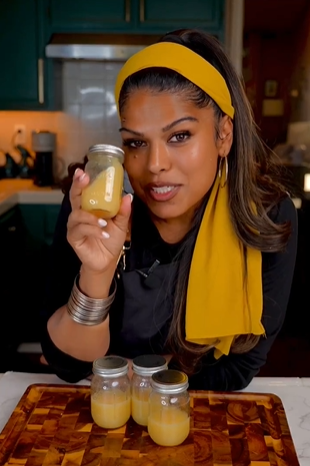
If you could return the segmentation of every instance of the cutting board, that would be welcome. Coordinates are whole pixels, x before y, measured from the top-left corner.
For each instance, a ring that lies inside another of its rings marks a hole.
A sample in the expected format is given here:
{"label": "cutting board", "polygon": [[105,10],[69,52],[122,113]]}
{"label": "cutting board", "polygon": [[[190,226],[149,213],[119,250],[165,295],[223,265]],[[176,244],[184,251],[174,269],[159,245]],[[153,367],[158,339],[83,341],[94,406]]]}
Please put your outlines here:
{"label": "cutting board", "polygon": [[159,447],[148,436],[147,429],[137,425],[131,418],[125,426],[116,430],[102,429],[93,423],[90,412],[90,388],[85,386],[55,385],[36,384],[28,387],[0,435],[0,465],[21,466],[45,466],[49,465],[72,466],[188,466],[196,465],[207,466],[295,466],[299,465],[282,403],[279,398],[271,394],[205,392],[201,391],[190,392],[191,398],[191,431],[186,441],[178,447]]}

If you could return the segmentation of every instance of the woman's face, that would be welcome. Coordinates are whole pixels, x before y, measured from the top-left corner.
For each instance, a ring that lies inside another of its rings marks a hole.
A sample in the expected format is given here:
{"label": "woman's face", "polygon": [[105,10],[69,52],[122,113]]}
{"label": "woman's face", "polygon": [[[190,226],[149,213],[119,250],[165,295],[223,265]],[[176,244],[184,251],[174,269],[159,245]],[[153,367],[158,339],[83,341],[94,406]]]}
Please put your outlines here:
{"label": "woman's face", "polygon": [[[163,92],[157,93],[146,90],[137,90],[130,95],[123,109],[121,117],[121,132],[125,153],[125,161],[124,165],[135,193],[148,207],[153,214],[160,219],[176,219],[192,212],[212,186],[217,172],[218,155],[227,155],[230,149],[232,136],[226,138],[219,127],[221,139],[217,138],[216,134],[214,112],[212,108],[198,108],[182,95]],[[232,131],[231,122],[225,116],[227,125],[221,125],[224,132]]]}

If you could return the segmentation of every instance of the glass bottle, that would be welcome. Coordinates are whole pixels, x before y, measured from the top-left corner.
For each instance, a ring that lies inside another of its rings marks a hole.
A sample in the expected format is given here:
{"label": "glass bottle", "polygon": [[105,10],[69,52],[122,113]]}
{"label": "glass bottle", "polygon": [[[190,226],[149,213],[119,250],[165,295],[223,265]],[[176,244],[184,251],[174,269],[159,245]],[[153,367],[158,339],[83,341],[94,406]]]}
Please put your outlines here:
{"label": "glass bottle", "polygon": [[98,144],[90,147],[87,155],[88,159],[85,168],[85,172],[89,175],[90,179],[89,183],[82,192],[81,201],[81,208],[90,212],[100,218],[108,219],[114,217],[118,212],[120,207],[122,196],[124,176],[123,164],[124,158],[124,153],[122,149],[112,145],[102,144]]}
{"label": "glass bottle", "polygon": [[146,355],[139,356],[133,359],[132,393],[132,405],[131,410],[132,416],[136,423],[145,426],[147,425],[149,409],[149,397],[151,390],[151,378],[154,373],[161,370],[167,369],[167,364],[166,360],[163,356],[152,354]]}
{"label": "glass bottle", "polygon": [[101,427],[108,429],[112,429],[119,428],[127,422],[131,413],[131,404],[130,381],[128,377],[128,364],[126,359],[116,356],[107,356],[102,358],[95,360],[93,364],[93,376],[91,384],[91,412],[94,422]]}
{"label": "glass bottle", "polygon": [[188,391],[188,376],[182,372],[174,370],[163,370],[152,375],[151,385],[152,389],[149,400],[148,432],[153,441],[159,445],[164,446],[176,446],[181,444],[187,437],[190,431],[190,399]]}

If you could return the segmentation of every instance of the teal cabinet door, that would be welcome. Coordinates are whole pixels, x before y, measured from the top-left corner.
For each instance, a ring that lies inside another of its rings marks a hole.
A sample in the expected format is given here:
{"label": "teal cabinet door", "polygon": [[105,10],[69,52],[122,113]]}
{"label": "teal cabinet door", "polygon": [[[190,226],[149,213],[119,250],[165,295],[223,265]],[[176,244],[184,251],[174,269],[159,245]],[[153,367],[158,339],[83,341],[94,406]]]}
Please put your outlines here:
{"label": "teal cabinet door", "polygon": [[39,18],[41,6],[41,0],[0,0],[0,61],[1,65],[0,80],[0,110],[37,110],[49,108],[51,102],[48,97],[48,87],[50,83],[48,75],[50,71],[50,64],[44,61],[44,47],[42,42],[43,36],[42,31],[43,23]]}
{"label": "teal cabinet door", "polygon": [[44,245],[50,245],[52,242],[57,220],[60,210],[60,205],[29,204],[28,204],[21,204],[19,207],[27,234],[28,248],[31,250],[39,250]]}
{"label": "teal cabinet door", "polygon": [[183,28],[199,28],[213,33],[217,33],[223,28],[223,12],[224,4],[223,0],[139,0],[139,28],[157,31],[167,32],[171,30]]}
{"label": "teal cabinet door", "polygon": [[85,33],[103,32],[107,30],[129,29],[132,25],[133,11],[133,4],[131,0],[48,0],[48,20],[50,30],[54,33],[68,32]]}
{"label": "teal cabinet door", "polygon": [[27,292],[23,285],[25,281],[26,271],[24,257],[24,240],[25,234],[19,213],[17,208],[13,208],[0,217],[0,284],[1,295],[0,316],[1,321],[0,328],[0,372],[11,370],[10,361],[13,356],[14,352],[20,341],[21,335],[23,328],[22,315],[27,316],[27,310],[25,301],[25,297]]}

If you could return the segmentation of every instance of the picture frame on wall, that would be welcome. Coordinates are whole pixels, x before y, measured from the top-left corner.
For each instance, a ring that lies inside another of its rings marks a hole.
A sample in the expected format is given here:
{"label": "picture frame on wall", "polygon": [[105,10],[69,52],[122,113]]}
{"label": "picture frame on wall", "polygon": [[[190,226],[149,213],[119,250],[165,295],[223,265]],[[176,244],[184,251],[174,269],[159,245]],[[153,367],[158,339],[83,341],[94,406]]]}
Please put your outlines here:
{"label": "picture frame on wall", "polygon": [[264,89],[265,97],[273,98],[276,97],[278,90],[278,82],[275,80],[266,80],[265,83]]}

